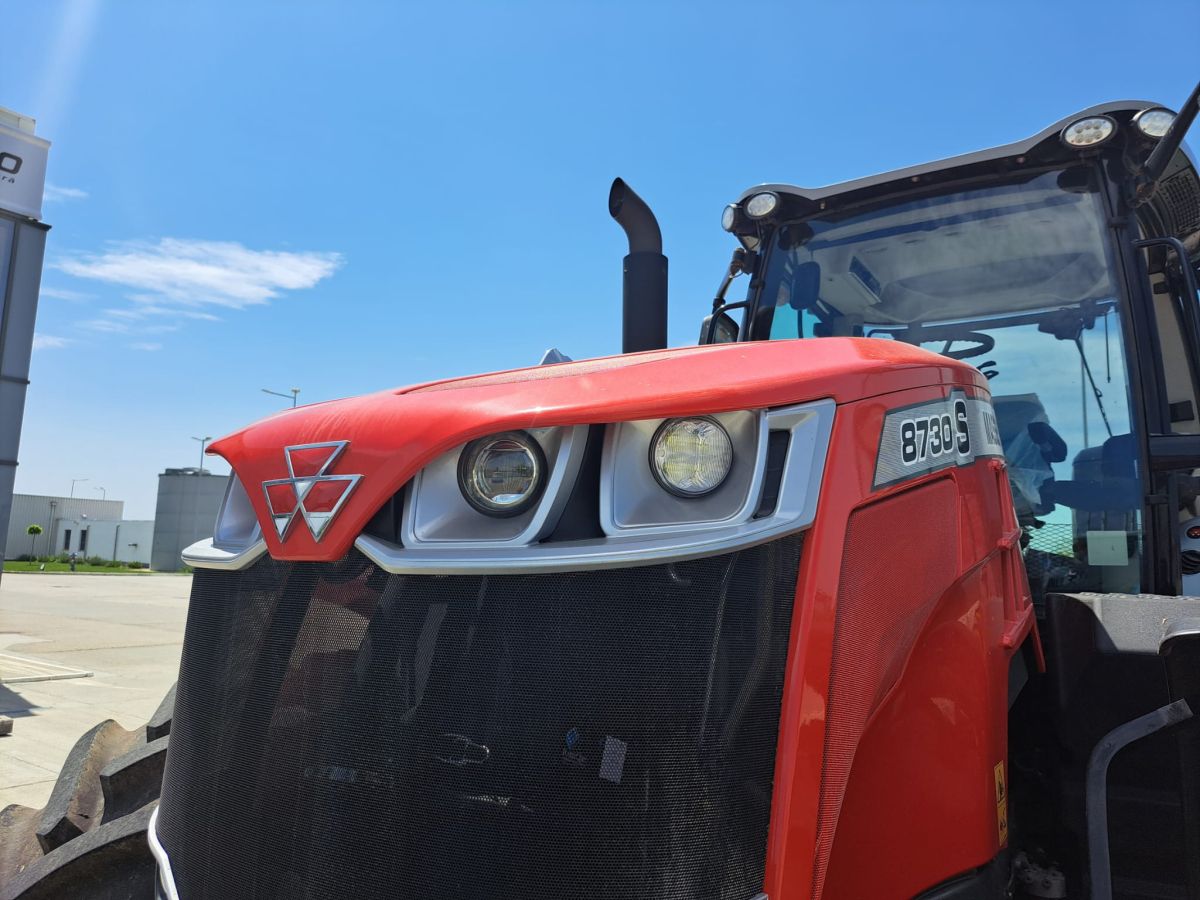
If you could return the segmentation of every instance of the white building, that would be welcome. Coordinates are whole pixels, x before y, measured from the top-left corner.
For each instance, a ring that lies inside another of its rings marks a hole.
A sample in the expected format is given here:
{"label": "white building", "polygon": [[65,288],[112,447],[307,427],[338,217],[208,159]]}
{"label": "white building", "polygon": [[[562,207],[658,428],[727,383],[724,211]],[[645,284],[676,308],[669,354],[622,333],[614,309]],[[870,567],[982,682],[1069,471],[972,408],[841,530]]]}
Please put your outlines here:
{"label": "white building", "polygon": [[[79,558],[92,557],[150,565],[154,522],[141,520],[123,520],[123,501],[15,494],[3,553],[4,559],[14,559],[22,555],[47,556],[75,552]],[[27,534],[27,527],[32,524],[40,525],[44,533],[33,537]]]}

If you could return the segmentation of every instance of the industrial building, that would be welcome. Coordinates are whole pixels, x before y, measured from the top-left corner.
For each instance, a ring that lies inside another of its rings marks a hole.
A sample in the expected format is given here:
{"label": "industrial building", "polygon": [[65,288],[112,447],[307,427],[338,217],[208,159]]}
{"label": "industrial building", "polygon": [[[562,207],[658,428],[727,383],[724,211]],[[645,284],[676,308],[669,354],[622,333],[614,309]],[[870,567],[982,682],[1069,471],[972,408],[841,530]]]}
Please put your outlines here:
{"label": "industrial building", "polygon": [[158,492],[153,535],[152,568],[159,571],[177,571],[183,566],[180,556],[183,549],[199,540],[212,536],[217,516],[226,491],[229,476],[213,474],[206,469],[190,468],[167,468],[159,477]]}
{"label": "industrial building", "polygon": [[[14,494],[4,549],[4,557],[10,560],[22,555],[43,556],[75,553],[81,558],[90,557],[150,564],[154,522],[147,520],[123,520],[123,501],[24,494]],[[44,532],[33,537],[26,533],[30,524],[40,525]]]}

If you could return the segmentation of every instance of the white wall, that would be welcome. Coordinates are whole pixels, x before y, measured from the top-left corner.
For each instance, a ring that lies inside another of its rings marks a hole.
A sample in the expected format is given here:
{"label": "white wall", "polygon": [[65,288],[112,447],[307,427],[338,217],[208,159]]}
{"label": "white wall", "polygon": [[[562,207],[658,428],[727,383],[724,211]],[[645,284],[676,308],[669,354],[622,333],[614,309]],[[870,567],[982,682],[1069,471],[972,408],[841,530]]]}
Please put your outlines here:
{"label": "white wall", "polygon": [[[76,552],[80,558],[91,557],[128,562],[137,561],[149,566],[151,558],[154,522],[149,520],[116,521],[70,520],[56,520],[52,554]],[[82,533],[87,530],[86,549],[83,545]]]}
{"label": "white wall", "polygon": [[15,494],[3,554],[4,558],[11,559],[31,553],[31,538],[24,532],[29,524],[39,524],[45,532],[32,540],[34,556],[53,555],[62,551],[62,539],[57,520],[84,521],[83,515],[89,520],[118,521],[123,517],[123,501],[115,500],[111,501],[79,497],[74,498],[21,494]]}
{"label": "white wall", "polygon": [[[91,557],[128,562],[137,561],[149,566],[151,558],[154,524],[153,520],[111,521],[96,521],[88,519],[70,520],[58,519],[55,526],[52,555],[75,552],[80,558]],[[86,549],[83,545],[82,533],[87,530]]]}

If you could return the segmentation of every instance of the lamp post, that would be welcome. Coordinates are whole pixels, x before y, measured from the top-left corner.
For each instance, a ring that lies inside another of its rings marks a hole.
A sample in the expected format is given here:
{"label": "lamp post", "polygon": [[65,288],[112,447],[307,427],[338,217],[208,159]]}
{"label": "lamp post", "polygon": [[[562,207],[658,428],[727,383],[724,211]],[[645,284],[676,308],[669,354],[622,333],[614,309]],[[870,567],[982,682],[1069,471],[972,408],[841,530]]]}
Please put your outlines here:
{"label": "lamp post", "polygon": [[97,486],[92,489],[102,492],[102,500],[106,500],[106,488],[102,486]]}
{"label": "lamp post", "polygon": [[206,445],[212,438],[211,436],[197,437],[193,435],[192,439],[200,442],[200,463],[197,474],[202,474],[203,472],[204,452]]}
{"label": "lamp post", "polygon": [[294,409],[297,405],[297,400],[300,389],[294,387],[290,389],[290,394],[275,391],[265,388],[261,389],[264,393],[292,400],[292,406]]}
{"label": "lamp post", "polygon": [[76,478],[71,480],[70,498],[74,498],[74,491],[76,483],[85,482],[91,479],[85,477],[83,478]]}

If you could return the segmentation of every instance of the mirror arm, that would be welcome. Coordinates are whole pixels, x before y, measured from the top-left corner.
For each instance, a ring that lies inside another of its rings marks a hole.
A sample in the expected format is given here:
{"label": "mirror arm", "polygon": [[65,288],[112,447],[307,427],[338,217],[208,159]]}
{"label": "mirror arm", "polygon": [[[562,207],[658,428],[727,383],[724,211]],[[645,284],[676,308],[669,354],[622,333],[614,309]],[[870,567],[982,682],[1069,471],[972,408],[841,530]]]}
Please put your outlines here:
{"label": "mirror arm", "polygon": [[719,296],[714,302],[714,307],[712,312],[708,318],[708,325],[704,337],[703,344],[707,345],[712,343],[712,339],[719,316],[728,312],[728,310],[742,308],[748,308],[752,305],[750,300],[728,303],[722,303]]}
{"label": "mirror arm", "polygon": [[714,299],[712,308],[714,315],[723,304],[725,296],[733,280],[739,275],[750,271],[753,266],[755,255],[740,246],[734,250],[730,264]]}

